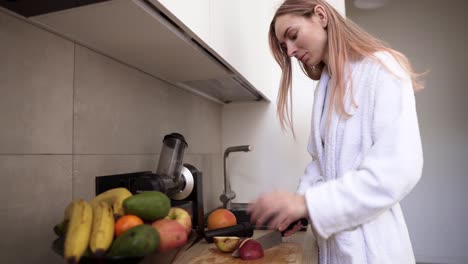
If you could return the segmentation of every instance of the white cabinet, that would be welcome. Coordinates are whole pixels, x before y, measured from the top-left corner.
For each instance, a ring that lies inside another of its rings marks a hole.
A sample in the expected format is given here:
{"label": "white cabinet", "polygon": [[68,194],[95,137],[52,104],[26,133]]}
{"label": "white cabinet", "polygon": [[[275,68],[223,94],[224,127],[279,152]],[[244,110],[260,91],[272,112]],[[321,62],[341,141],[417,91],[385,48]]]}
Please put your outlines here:
{"label": "white cabinet", "polygon": [[212,48],[224,58],[238,71],[258,90],[271,100],[276,94],[277,85],[272,81],[278,78],[273,78],[273,74],[278,74],[276,62],[274,60],[269,49],[268,36],[269,24],[274,13],[276,7],[281,0],[238,0],[234,1],[230,0],[211,0]]}
{"label": "white cabinet", "polygon": [[[271,100],[275,97],[278,86],[278,79],[271,76],[279,74],[279,68],[274,60],[269,48],[268,39],[269,25],[276,9],[284,0],[183,0],[148,0],[153,4],[164,7],[186,26],[192,32],[211,49],[217,53],[259,91]],[[345,5],[343,0],[328,0],[329,3],[341,13],[345,15]]]}
{"label": "white cabinet", "polygon": [[268,44],[268,31],[270,21],[276,7],[282,0],[193,0],[189,1],[183,0],[149,0],[153,3],[159,3],[183,23],[224,60],[228,63],[250,83],[257,90],[270,100],[276,96],[277,83],[272,76],[278,74],[277,66],[270,52]]}
{"label": "white cabinet", "polygon": [[151,3],[155,4],[155,2],[161,3],[167,10],[173,14],[183,23],[194,33],[201,39],[208,44],[210,44],[210,0],[150,0]]}

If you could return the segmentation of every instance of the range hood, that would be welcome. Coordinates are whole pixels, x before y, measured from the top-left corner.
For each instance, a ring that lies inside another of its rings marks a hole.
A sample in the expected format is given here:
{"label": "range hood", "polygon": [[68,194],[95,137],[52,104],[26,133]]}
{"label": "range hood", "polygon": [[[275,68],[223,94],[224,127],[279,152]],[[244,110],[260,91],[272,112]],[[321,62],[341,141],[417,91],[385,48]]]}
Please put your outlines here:
{"label": "range hood", "polygon": [[50,30],[55,32],[91,49],[106,55],[174,85],[194,92],[223,103],[227,103],[235,101],[251,101],[268,100],[227,62],[178,20],[166,9],[156,1],[142,0],[112,0],[78,7],[31,17],[30,19]]}

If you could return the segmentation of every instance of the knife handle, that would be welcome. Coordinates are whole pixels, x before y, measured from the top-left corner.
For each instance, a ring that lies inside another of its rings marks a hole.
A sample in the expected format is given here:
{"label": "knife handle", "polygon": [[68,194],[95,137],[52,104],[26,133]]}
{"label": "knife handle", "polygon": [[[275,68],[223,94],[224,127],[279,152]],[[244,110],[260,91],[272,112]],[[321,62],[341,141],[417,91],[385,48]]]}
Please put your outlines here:
{"label": "knife handle", "polygon": [[253,235],[253,226],[248,222],[243,222],[241,223],[233,226],[222,228],[205,231],[205,239],[208,243],[212,243],[213,241],[213,237],[218,236],[227,236],[248,237],[252,237]]}
{"label": "knife handle", "polygon": [[285,230],[281,232],[282,236],[284,236],[285,232],[286,232],[292,229],[296,224],[300,222],[302,226],[307,226],[308,224],[308,220],[306,218],[302,218],[298,220],[291,223]]}

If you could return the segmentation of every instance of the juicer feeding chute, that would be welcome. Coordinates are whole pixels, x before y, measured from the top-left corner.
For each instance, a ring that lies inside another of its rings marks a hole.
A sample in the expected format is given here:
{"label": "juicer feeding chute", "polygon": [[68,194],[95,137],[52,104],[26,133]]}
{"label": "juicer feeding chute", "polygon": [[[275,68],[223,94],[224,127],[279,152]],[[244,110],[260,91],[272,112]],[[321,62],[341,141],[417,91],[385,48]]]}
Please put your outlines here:
{"label": "juicer feeding chute", "polygon": [[194,178],[191,172],[187,167],[183,165],[183,158],[185,150],[188,145],[183,136],[178,133],[172,133],[164,137],[158,165],[156,173],[143,176],[135,179],[135,191],[140,192],[150,190],[155,190],[160,191],[168,195],[171,199],[178,200],[182,200],[189,196],[194,187]]}
{"label": "juicer feeding chute", "polygon": [[184,138],[181,134],[175,133],[171,133],[173,134],[166,135],[163,140],[163,144],[158,165],[156,172],[159,175],[164,178],[171,179],[175,182],[179,182],[182,169],[183,159],[185,149],[188,145]]}
{"label": "juicer feeding chute", "polygon": [[193,218],[193,225],[199,235],[204,233],[204,221],[202,177],[202,173],[193,166],[183,162],[184,153],[188,145],[183,136],[177,133],[172,133],[164,137],[158,165],[155,173],[147,171],[101,176],[96,176],[96,195],[112,188],[123,187],[127,188],[131,193],[135,194],[147,191],[159,191],[165,193],[171,200],[171,206],[181,206],[189,210]]}

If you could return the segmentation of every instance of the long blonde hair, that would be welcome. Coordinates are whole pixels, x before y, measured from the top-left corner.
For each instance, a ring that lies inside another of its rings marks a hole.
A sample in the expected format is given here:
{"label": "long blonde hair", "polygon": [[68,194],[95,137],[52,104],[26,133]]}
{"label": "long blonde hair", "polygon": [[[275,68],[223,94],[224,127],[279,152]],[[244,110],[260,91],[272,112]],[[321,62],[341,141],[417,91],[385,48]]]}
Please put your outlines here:
{"label": "long blonde hair", "polygon": [[[277,112],[281,125],[283,129],[289,127],[294,134],[292,112],[292,100],[291,91],[292,75],[291,60],[286,51],[282,49],[279,41],[276,36],[275,27],[276,19],[283,15],[292,14],[309,18],[313,15],[315,6],[322,5],[328,16],[327,32],[328,36],[328,43],[329,65],[326,65],[329,73],[333,76],[332,80],[328,118],[335,107],[339,114],[348,117],[350,115],[345,111],[344,98],[346,90],[344,71],[350,73],[349,68],[349,62],[352,60],[358,60],[366,57],[370,57],[381,61],[373,55],[378,51],[385,51],[393,55],[403,69],[408,73],[411,78],[414,90],[419,90],[423,88],[422,83],[417,79],[422,74],[416,74],[413,69],[406,56],[399,52],[390,48],[386,43],[372,36],[353,22],[340,15],[333,7],[323,0],[285,0],[283,4],[278,8],[270,24],[269,35],[269,45],[275,59],[281,68],[282,73],[277,100]],[[302,63],[300,63],[302,69],[307,76],[314,80],[319,80],[326,64],[322,62],[314,67],[310,67]],[[353,95],[353,90],[351,86],[351,97],[355,106]]]}

